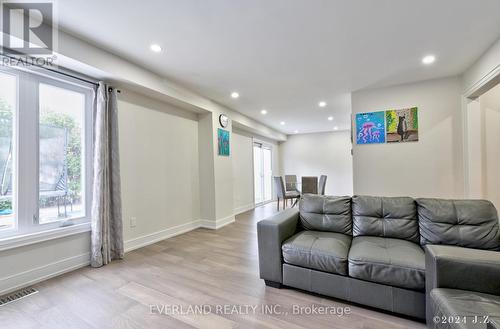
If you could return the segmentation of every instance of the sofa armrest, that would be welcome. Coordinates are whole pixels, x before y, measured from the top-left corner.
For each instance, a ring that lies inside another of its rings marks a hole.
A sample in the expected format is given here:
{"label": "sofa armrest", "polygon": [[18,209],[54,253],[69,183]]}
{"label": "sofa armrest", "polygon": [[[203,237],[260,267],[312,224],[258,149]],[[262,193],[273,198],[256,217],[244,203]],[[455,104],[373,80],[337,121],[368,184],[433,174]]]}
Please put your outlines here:
{"label": "sofa armrest", "polygon": [[453,246],[439,245],[425,245],[425,256],[426,276],[425,280],[426,290],[426,311],[427,325],[432,324],[434,314],[432,312],[430,294],[431,290],[435,288],[447,288],[465,290],[480,292],[491,294],[500,295],[500,260],[500,252],[474,249]]}
{"label": "sofa armrest", "polygon": [[282,245],[283,241],[295,234],[297,230],[297,226],[299,219],[299,211],[295,208],[289,208],[267,219],[262,220],[257,223],[260,279],[277,283],[282,283]]}
{"label": "sofa armrest", "polygon": [[500,256],[500,252],[441,245],[425,245],[426,279],[426,286],[429,293],[435,287],[457,289],[475,291],[489,294],[500,295]]}
{"label": "sofa armrest", "polygon": [[500,329],[500,319],[490,319],[490,320],[487,325],[487,329]]}

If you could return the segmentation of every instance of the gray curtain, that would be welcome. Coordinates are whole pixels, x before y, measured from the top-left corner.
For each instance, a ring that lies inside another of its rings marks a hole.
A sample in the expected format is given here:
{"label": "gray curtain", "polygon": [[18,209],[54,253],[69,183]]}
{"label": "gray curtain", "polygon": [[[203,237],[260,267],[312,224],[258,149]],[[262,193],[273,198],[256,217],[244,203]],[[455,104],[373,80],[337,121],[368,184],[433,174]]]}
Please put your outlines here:
{"label": "gray curtain", "polygon": [[102,81],[97,89],[96,103],[94,107],[94,163],[92,212],[91,253],[91,267],[98,267],[107,264],[114,259],[120,259],[124,256],[120,179],[118,133],[117,93],[115,89],[109,89]]}

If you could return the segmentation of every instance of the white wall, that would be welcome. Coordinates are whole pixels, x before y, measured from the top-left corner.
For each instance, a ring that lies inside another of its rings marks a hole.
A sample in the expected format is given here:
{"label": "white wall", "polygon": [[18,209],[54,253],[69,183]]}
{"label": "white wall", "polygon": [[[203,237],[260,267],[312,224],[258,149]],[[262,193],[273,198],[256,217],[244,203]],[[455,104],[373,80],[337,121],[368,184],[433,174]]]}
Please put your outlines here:
{"label": "white wall", "polygon": [[90,233],[86,232],[61,238],[3,251],[0,252],[0,295],[66,272],[88,265],[90,258]]}
{"label": "white wall", "polygon": [[253,161],[253,142],[252,138],[244,134],[233,131],[232,137],[233,177],[234,209],[235,214],[254,208],[254,184]]}
{"label": "white wall", "polygon": [[479,98],[480,106],[480,110],[483,118],[481,130],[482,152],[483,156],[481,160],[483,176],[483,197],[492,201],[499,210],[500,208],[500,171],[498,170],[500,161],[500,85],[498,85]]}
{"label": "white wall", "polygon": [[466,106],[465,118],[467,122],[465,126],[466,131],[465,140],[467,152],[466,156],[467,168],[464,179],[466,179],[467,191],[466,197],[475,199],[484,197],[483,180],[484,173],[483,172],[483,154],[484,150],[483,146],[484,124],[484,116],[478,100],[469,100]]}
{"label": "white wall", "polygon": [[206,220],[216,219],[215,188],[214,157],[213,144],[214,140],[211,138],[214,132],[213,126],[212,113],[207,113],[199,116],[198,131],[199,167],[200,189],[200,217]]}
{"label": "white wall", "polygon": [[393,108],[404,108],[414,106],[419,107],[419,142],[363,145],[354,145],[353,161],[354,189],[355,194],[399,196],[458,198],[463,197],[464,193],[461,105],[461,87],[459,78],[446,78],[384,88],[353,92],[352,97],[353,114],[361,112],[368,112]]}
{"label": "white wall", "polygon": [[[281,168],[280,170],[281,161],[280,154],[279,145],[277,142],[269,140],[264,139],[260,139],[257,137],[254,139],[259,142],[264,142],[269,146],[271,147],[272,157],[272,176],[277,176],[282,175]],[[272,196],[273,200],[276,200],[276,194],[274,182],[273,181],[272,188]]]}
{"label": "white wall", "polygon": [[234,221],[233,192],[233,187],[232,183],[233,177],[232,172],[233,168],[232,163],[233,156],[232,133],[232,123],[231,116],[227,127],[222,129],[229,131],[230,137],[230,156],[222,156],[218,155],[218,129],[221,128],[219,121],[219,116],[225,112],[220,112],[216,111],[212,112],[213,130],[211,135],[213,140],[214,167],[215,189],[215,197],[216,215],[214,228],[220,227]]}
{"label": "white wall", "polygon": [[[170,105],[152,100],[124,90],[119,97],[119,124],[124,233],[126,249],[130,249],[151,241],[151,234],[160,237],[163,231],[166,235],[174,229],[189,229],[198,224],[200,206],[199,198],[198,141],[198,123],[196,115],[177,109]],[[131,227],[131,216],[136,218],[136,227]]]}
{"label": "white wall", "polygon": [[475,63],[468,68],[464,73],[462,79],[462,91],[469,92],[477,89],[488,88],[487,85],[491,83],[491,78],[500,73],[500,39],[498,39],[482,56],[477,59]]}
{"label": "white wall", "polygon": [[334,132],[307,134],[291,135],[286,142],[281,143],[279,147],[280,153],[280,170],[283,175],[290,174],[296,174],[299,180],[301,176],[319,176],[323,174],[328,176],[325,193],[328,195],[353,195],[353,179],[350,131],[341,131],[339,132]]}

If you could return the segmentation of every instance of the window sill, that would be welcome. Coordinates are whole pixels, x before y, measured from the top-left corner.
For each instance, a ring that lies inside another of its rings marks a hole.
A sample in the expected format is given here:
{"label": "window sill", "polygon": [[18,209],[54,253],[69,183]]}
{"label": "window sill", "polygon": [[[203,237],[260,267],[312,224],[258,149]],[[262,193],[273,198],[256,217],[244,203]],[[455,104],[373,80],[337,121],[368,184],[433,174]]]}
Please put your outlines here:
{"label": "window sill", "polygon": [[0,239],[0,251],[3,251],[29,245],[43,242],[51,240],[65,237],[77,234],[88,232],[91,230],[91,226],[89,222],[79,224],[47,230],[39,232],[31,233],[23,235],[19,235],[2,239]]}

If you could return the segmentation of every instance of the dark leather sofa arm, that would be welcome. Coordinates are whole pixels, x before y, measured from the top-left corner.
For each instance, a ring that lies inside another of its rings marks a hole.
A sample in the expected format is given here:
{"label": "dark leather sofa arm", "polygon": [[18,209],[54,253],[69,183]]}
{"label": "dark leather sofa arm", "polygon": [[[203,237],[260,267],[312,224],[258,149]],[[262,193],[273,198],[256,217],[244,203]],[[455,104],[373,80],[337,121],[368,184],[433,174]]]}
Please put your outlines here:
{"label": "dark leather sofa arm", "polygon": [[475,291],[489,294],[500,295],[500,252],[441,245],[425,245],[426,279],[426,284],[427,290],[438,287]]}
{"label": "dark leather sofa arm", "polygon": [[282,242],[296,233],[299,219],[299,211],[295,208],[289,208],[267,219],[262,220],[257,223],[260,278],[265,280],[267,285],[279,287],[282,282]]}
{"label": "dark leather sofa arm", "polygon": [[426,316],[428,324],[432,324],[433,318],[431,307],[430,293],[433,288],[446,288],[466,290],[485,293],[489,294],[500,295],[500,252],[442,245],[425,245],[426,285]]}

